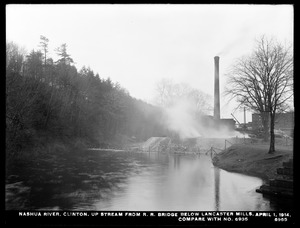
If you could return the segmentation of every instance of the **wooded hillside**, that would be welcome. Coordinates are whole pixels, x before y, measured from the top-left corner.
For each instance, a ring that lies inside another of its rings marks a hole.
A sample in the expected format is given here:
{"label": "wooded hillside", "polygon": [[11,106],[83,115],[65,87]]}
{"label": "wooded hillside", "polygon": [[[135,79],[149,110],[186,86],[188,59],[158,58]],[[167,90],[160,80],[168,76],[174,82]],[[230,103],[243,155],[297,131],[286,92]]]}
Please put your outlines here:
{"label": "wooded hillside", "polygon": [[7,152],[12,155],[23,150],[53,139],[81,139],[91,146],[98,146],[109,143],[118,142],[123,138],[139,140],[144,140],[152,136],[160,136],[164,131],[159,123],[161,112],[159,108],[131,97],[129,93],[117,83],[113,82],[108,78],[101,78],[98,73],[94,73],[92,69],[85,67],[77,71],[74,62],[68,53],[66,44],[62,44],[56,51],[59,58],[54,62],[52,58],[48,57],[48,39],[41,36],[40,50],[32,50],[28,55],[17,45],[11,42],[7,43],[6,49],[6,138]]}

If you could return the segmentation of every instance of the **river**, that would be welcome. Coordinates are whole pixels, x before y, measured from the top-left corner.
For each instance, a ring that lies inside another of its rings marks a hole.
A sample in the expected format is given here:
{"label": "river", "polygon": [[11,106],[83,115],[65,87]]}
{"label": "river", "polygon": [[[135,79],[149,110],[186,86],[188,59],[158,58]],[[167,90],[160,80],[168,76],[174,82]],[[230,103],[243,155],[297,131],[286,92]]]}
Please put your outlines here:
{"label": "river", "polygon": [[15,197],[23,198],[23,208],[33,210],[125,210],[134,211],[138,210],[149,211],[165,210],[172,211],[180,210],[185,211],[270,211],[279,209],[278,204],[271,201],[255,191],[262,183],[262,179],[229,172],[213,167],[210,156],[200,155],[178,155],[155,153],[139,153],[117,152],[95,150],[91,151],[85,150],[67,158],[63,158],[51,168],[51,172],[45,170],[42,164],[29,173],[23,173],[24,177],[15,177],[15,182],[20,178],[25,181],[18,181],[19,185],[23,186],[24,191]]}

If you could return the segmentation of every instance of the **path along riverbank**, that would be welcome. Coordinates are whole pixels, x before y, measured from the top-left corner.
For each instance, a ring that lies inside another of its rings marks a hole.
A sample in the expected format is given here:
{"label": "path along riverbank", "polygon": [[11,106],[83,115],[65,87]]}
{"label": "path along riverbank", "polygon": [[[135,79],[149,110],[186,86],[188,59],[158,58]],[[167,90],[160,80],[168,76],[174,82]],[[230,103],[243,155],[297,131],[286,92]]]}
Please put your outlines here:
{"label": "path along riverbank", "polygon": [[282,167],[282,163],[289,160],[291,158],[293,158],[293,152],[292,148],[277,147],[276,152],[272,154],[268,154],[269,145],[251,145],[237,144],[230,147],[214,156],[213,161],[214,166],[216,166],[227,171],[240,173],[252,176],[260,177],[265,181],[276,178],[278,174],[276,169]]}

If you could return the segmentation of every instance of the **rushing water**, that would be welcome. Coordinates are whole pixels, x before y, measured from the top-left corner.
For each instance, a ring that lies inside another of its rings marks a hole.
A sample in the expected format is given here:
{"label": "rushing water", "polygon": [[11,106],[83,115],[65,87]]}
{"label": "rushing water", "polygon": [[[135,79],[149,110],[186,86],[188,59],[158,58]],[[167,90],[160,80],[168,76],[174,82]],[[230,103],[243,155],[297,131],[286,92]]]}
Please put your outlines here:
{"label": "rushing water", "polygon": [[[29,180],[20,183],[31,190],[23,194],[25,208],[29,209],[80,210],[127,210],[131,211],[140,210],[172,210],[210,211],[221,210],[225,211],[229,210],[242,211],[261,210],[265,211],[278,209],[276,205],[271,204],[269,200],[254,190],[262,184],[262,179],[239,174],[227,172],[214,167],[211,162],[210,157],[193,155],[176,155],[153,153],[136,153],[101,151],[84,151],[62,161],[53,168],[52,173],[43,174],[41,170],[29,175]],[[37,175],[41,175],[39,180]]]}

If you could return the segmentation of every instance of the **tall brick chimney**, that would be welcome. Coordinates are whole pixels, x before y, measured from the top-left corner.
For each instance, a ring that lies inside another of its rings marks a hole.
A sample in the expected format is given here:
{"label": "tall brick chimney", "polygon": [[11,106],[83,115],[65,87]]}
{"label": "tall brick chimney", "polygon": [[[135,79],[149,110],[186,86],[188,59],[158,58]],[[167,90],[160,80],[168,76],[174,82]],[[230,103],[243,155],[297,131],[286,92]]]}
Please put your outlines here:
{"label": "tall brick chimney", "polygon": [[214,83],[214,119],[216,120],[220,120],[220,100],[219,83],[219,56],[215,56],[214,59],[215,74]]}

